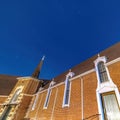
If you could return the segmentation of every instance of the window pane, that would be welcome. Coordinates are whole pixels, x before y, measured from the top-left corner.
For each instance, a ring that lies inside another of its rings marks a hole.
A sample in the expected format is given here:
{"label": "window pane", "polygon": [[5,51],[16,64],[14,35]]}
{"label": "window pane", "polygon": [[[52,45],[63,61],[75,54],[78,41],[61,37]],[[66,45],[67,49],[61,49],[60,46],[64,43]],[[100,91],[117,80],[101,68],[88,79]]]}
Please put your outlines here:
{"label": "window pane", "polygon": [[48,105],[49,100],[51,91],[51,89],[48,89],[48,93],[47,94],[45,103],[44,107],[47,107]]}
{"label": "window pane", "polygon": [[107,71],[106,70],[103,62],[99,62],[98,65],[98,70],[101,83],[102,82],[108,81]]}
{"label": "window pane", "polygon": [[120,120],[120,111],[117,100],[115,94],[111,93],[113,94],[110,94],[102,96],[103,100],[103,105],[104,109],[103,107],[104,111],[104,115],[107,119],[108,120]]}
{"label": "window pane", "polygon": [[65,104],[67,105],[69,100],[69,96],[70,88],[70,81],[68,79],[66,86],[65,99]]}
{"label": "window pane", "polygon": [[0,118],[2,120],[6,120],[10,112],[12,107],[11,106],[7,106],[4,111],[1,117]]}
{"label": "window pane", "polygon": [[20,94],[21,89],[20,89],[16,90],[16,91],[13,96],[10,102],[13,103],[11,102],[16,102],[16,101],[18,98]]}

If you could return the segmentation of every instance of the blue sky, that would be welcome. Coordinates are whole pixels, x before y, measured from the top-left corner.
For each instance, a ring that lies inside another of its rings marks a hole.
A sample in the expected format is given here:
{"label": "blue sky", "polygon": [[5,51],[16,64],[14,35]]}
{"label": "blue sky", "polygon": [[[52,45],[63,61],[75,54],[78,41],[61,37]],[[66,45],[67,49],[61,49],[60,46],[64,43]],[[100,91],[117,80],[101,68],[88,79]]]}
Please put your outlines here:
{"label": "blue sky", "polygon": [[43,66],[42,72],[40,77],[43,78],[50,79],[74,66],[105,49],[110,46],[114,44],[120,40],[120,1],[114,0],[116,1],[110,0],[78,0],[18,0],[13,1],[7,0],[3,0],[5,1],[0,1],[0,74],[4,74],[22,76],[30,76],[39,62],[42,56],[45,55],[46,57]]}

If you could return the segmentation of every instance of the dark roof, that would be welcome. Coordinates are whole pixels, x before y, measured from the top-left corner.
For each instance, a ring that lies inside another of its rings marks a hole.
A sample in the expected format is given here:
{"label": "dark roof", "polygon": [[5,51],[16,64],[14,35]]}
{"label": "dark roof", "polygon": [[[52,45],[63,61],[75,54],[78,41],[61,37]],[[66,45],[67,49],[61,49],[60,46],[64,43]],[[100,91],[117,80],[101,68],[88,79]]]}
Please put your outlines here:
{"label": "dark roof", "polygon": [[[17,82],[18,80],[17,81],[18,76],[13,76],[0,74],[0,95],[5,95],[5,96],[9,95],[12,90]],[[50,80],[42,79],[38,79],[42,81],[43,81],[42,86],[44,87],[49,81]],[[41,83],[40,81],[37,89],[36,92],[37,92],[41,84]]]}
{"label": "dark roof", "polygon": [[[74,73],[75,71],[75,75],[77,75],[85,72],[89,70],[94,68],[94,60],[96,60],[98,56],[98,55],[99,54],[95,55],[92,57],[83,62],[78,65],[77,65],[71,69]],[[107,58],[107,62],[109,62],[119,57],[120,57],[120,42],[118,42],[118,43],[106,49],[99,53],[100,56],[106,56]]]}
{"label": "dark roof", "polygon": [[17,78],[16,80],[17,76],[3,75],[1,73],[0,78],[0,95],[9,95],[11,91],[17,82]]}
{"label": "dark roof", "polygon": [[[98,56],[99,55],[96,55],[79,64],[72,68],[71,67],[71,71],[75,73],[75,77],[76,76],[90,70],[94,68],[94,60],[96,60]],[[99,53],[101,57],[102,56],[106,56],[107,58],[107,62],[111,61],[119,57],[120,57],[120,42],[119,42],[114,45]],[[61,82],[65,81],[66,75],[68,74],[69,70],[65,72],[54,78],[54,80],[56,83],[57,84]]]}
{"label": "dark roof", "polygon": [[43,87],[43,89],[45,85],[46,87],[46,83],[47,85],[50,81],[51,80],[44,79],[40,79],[38,80],[42,82],[39,82],[36,92],[38,92],[40,87]]}
{"label": "dark roof", "polygon": [[[0,95],[8,95],[10,93],[17,81],[17,76],[1,75],[0,76]],[[75,73],[75,77],[76,76],[90,70],[94,68],[94,61],[98,56],[96,55],[79,64],[72,68],[71,67],[71,71]],[[118,43],[101,52],[99,53],[101,57],[102,56],[106,56],[107,58],[107,62],[108,62],[117,58],[120,57],[120,42],[118,42]],[[54,80],[56,83],[54,84],[57,84],[61,82],[65,81],[66,75],[68,74],[69,70],[67,70],[67,71],[63,73],[58,76],[55,77]],[[49,86],[50,81],[48,80],[40,79],[44,81],[43,84],[44,89],[47,89]]]}

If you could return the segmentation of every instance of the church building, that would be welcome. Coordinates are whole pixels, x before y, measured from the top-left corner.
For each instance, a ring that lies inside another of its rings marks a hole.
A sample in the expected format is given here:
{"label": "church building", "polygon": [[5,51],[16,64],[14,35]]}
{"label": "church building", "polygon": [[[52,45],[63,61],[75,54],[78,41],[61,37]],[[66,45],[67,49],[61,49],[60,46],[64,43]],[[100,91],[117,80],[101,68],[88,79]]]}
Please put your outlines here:
{"label": "church building", "polygon": [[118,43],[110,47],[96,55],[95,55],[79,64],[73,67],[51,80],[47,80],[39,78],[39,75],[43,64],[44,56],[38,65],[32,75],[28,77],[24,76],[23,77],[15,76],[4,75],[0,75],[0,120],[120,120],[120,41]]}

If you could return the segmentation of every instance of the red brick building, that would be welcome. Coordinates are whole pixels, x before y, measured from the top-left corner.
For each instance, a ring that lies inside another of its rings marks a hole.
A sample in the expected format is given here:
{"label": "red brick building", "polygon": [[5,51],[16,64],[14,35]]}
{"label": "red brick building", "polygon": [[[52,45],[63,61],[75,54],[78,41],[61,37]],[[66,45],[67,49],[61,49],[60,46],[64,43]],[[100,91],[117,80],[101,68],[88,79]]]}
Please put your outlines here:
{"label": "red brick building", "polygon": [[39,73],[42,65],[43,59],[33,73],[33,75],[29,77],[20,77],[14,76],[0,75],[0,120],[120,120],[120,42],[105,50],[83,62],[79,64],[67,71],[51,80],[38,79]]}

